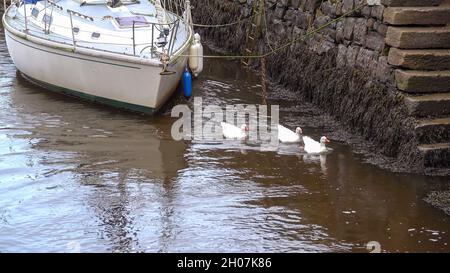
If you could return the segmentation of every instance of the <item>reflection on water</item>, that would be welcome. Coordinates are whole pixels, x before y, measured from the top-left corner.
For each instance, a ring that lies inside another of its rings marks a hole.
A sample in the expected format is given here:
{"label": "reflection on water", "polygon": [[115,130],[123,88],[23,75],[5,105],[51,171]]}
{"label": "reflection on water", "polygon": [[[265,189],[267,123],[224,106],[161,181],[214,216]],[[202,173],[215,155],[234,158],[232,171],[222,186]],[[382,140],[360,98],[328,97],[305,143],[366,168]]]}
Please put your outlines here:
{"label": "reflection on water", "polygon": [[318,155],[310,154],[312,155],[306,154],[304,155],[303,156],[303,162],[306,164],[311,164],[317,163],[320,167],[323,174],[326,174],[327,168],[326,163],[326,159],[327,155],[325,154]]}
{"label": "reflection on water", "polygon": [[[171,141],[170,130],[173,120],[166,115],[147,118],[57,95],[31,85],[18,75],[7,53],[1,35],[0,52],[0,251],[53,251],[60,252],[71,251],[77,245],[81,251],[132,251],[166,252],[193,251],[306,251],[366,251],[365,244],[370,241],[378,241],[384,251],[449,251],[449,218],[420,200],[429,190],[447,186],[446,179],[391,173],[365,163],[364,158],[339,141],[331,142],[332,152],[326,155],[306,155],[295,145],[281,145],[278,151],[260,151],[259,147],[234,141],[216,144]],[[215,60],[207,63],[204,74],[194,83],[195,96],[203,96],[204,104],[260,103],[261,99],[258,78],[235,63]],[[332,137],[340,129],[334,121],[306,103],[295,99],[295,94],[283,93],[271,98],[270,103],[281,105],[281,121],[292,129],[301,124],[306,133],[316,138],[324,133]],[[181,97],[172,102],[185,102]]]}

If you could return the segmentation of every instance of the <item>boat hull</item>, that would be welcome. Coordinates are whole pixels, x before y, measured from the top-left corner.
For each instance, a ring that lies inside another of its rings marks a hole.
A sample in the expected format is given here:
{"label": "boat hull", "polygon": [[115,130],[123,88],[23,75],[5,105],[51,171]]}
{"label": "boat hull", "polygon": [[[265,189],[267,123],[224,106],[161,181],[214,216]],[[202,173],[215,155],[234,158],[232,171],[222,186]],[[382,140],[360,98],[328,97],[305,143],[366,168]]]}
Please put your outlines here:
{"label": "boat hull", "polygon": [[6,42],[10,55],[18,70],[28,79],[32,82],[51,90],[112,106],[147,114],[154,114],[170,97],[176,89],[186,65],[187,57],[180,57],[168,67],[176,73],[170,75],[159,75],[163,68],[158,65],[144,64],[140,62],[125,61],[118,59],[97,57],[93,54],[87,55],[61,48],[35,43],[25,38],[20,37],[5,29]]}

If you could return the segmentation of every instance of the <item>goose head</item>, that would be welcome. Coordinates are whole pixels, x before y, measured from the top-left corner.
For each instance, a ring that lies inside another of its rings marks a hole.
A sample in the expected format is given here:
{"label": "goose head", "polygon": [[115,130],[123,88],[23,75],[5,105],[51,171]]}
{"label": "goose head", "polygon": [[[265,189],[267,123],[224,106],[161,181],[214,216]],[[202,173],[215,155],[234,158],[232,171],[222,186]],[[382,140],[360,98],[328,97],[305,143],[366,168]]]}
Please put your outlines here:
{"label": "goose head", "polygon": [[327,143],[331,142],[330,141],[327,137],[323,136],[320,138],[320,144],[323,146],[327,145],[325,144]]}
{"label": "goose head", "polygon": [[302,133],[302,129],[299,127],[297,127],[295,131],[295,132],[297,135],[301,135]]}
{"label": "goose head", "polygon": [[249,128],[247,124],[242,124],[240,128],[241,128],[242,132],[245,132],[243,133],[248,134]]}

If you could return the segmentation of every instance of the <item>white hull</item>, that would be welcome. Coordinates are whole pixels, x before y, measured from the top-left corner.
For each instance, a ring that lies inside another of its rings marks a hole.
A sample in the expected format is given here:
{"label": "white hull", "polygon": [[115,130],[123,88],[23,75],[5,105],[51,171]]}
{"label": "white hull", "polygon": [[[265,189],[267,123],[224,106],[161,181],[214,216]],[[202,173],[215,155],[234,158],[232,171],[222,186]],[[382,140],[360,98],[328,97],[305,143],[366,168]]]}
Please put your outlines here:
{"label": "white hull", "polygon": [[110,99],[112,104],[117,101],[116,106],[127,108],[138,111],[142,108],[143,112],[152,112],[160,108],[174,92],[181,78],[182,73],[186,65],[186,57],[181,58],[169,68],[177,74],[163,76],[159,75],[163,68],[158,66],[120,61],[95,57],[44,46],[37,44],[16,36],[9,31],[5,31],[6,40],[9,52],[18,70],[27,76],[46,84],[64,89],[68,92],[73,91],[73,95],[79,95],[108,104]]}

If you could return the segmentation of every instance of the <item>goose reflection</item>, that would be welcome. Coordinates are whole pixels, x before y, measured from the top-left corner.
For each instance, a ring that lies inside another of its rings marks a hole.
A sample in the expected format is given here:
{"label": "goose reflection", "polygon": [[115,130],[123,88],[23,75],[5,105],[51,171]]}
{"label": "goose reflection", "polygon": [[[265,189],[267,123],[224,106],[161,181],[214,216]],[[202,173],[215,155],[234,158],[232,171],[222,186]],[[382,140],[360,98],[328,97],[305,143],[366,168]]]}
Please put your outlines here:
{"label": "goose reflection", "polygon": [[319,164],[321,169],[322,173],[326,175],[327,173],[327,154],[303,154],[302,156],[303,162],[307,163],[308,164]]}

